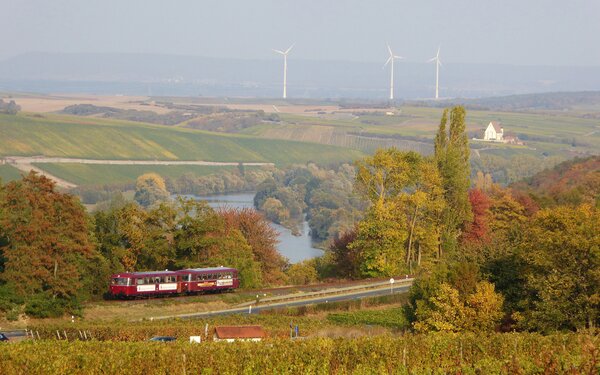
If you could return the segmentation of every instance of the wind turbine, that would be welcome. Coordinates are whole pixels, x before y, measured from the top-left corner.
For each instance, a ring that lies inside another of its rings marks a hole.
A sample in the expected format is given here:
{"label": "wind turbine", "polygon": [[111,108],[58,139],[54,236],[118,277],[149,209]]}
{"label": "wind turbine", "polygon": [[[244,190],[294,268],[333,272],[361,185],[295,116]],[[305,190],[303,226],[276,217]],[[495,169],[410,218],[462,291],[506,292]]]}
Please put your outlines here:
{"label": "wind turbine", "polygon": [[284,51],[273,49],[273,51],[282,55],[283,55],[284,59],[283,83],[283,98],[286,99],[287,95],[287,56],[294,46],[294,44],[293,43],[288,49]]}
{"label": "wind turbine", "polygon": [[403,57],[394,55],[389,45],[390,44],[387,44],[387,48],[389,53],[389,56],[385,63],[383,67],[387,66],[391,61],[391,66],[390,87],[390,95],[389,99],[392,100],[394,99],[394,60],[399,59],[403,59]]}
{"label": "wind turbine", "polygon": [[440,47],[439,46],[437,52],[436,56],[427,61],[428,62],[434,62],[435,60],[436,66],[436,82],[435,99],[439,99],[439,67],[443,65],[442,64],[439,58],[440,51]]}

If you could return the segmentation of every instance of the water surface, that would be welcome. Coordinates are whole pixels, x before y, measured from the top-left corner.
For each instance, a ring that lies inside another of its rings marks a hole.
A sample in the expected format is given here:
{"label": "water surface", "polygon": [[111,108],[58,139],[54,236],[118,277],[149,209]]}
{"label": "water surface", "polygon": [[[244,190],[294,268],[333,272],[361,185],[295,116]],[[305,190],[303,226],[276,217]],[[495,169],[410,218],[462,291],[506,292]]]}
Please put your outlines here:
{"label": "water surface", "polygon": [[[323,251],[313,247],[309,232],[308,222],[303,221],[301,231],[301,236],[294,236],[289,229],[274,223],[269,223],[279,234],[279,243],[277,246],[278,251],[284,256],[289,259],[291,263],[295,263],[323,255]],[[237,194],[231,194],[200,196],[191,196],[195,199],[202,200],[206,200],[211,207],[216,208],[235,208],[239,209],[246,208],[254,208],[253,201],[254,197],[254,193],[241,193]]]}

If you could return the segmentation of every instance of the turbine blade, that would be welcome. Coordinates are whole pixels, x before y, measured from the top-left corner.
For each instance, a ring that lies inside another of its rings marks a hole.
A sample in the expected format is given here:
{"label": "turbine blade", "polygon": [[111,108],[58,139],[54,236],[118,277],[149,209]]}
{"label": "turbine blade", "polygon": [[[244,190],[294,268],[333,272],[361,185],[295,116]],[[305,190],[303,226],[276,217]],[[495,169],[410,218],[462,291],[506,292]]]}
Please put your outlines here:
{"label": "turbine blade", "polygon": [[274,52],[284,55],[285,53],[282,51],[274,49],[272,49]]}
{"label": "turbine blade", "polygon": [[436,57],[439,59],[440,50],[441,46],[439,46],[437,52]]}
{"label": "turbine blade", "polygon": [[392,60],[392,56],[390,56],[386,61],[382,68],[382,69],[386,67],[390,62]]}
{"label": "turbine blade", "polygon": [[394,59],[404,59],[404,57],[400,56],[393,56]]}
{"label": "turbine blade", "polygon": [[434,57],[430,59],[425,62],[429,63],[433,62],[437,60],[437,57]]}
{"label": "turbine blade", "polygon": [[393,53],[390,46],[388,45],[390,44],[386,44],[387,48],[389,52],[390,56],[393,56]]}
{"label": "turbine blade", "polygon": [[295,43],[291,45],[285,52],[285,54],[288,54],[292,49],[294,47]]}

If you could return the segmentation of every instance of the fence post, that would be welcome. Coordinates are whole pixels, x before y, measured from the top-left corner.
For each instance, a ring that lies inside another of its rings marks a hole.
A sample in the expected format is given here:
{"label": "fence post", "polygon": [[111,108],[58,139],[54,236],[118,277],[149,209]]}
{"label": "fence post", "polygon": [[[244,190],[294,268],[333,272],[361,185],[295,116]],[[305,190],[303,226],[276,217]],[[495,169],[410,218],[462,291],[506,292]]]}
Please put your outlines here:
{"label": "fence post", "polygon": [[36,329],[36,332],[38,340],[40,340],[39,330],[38,332]]}
{"label": "fence post", "polygon": [[58,330],[56,330],[57,336],[59,341],[60,339],[61,341],[61,337],[60,334]]}

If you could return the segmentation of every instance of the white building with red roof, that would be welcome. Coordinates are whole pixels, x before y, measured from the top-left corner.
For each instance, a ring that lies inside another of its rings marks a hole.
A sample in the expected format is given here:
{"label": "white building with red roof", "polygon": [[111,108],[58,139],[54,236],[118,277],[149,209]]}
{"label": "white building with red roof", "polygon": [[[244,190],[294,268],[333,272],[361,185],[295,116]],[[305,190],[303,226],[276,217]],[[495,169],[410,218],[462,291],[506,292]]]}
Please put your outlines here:
{"label": "white building with red roof", "polygon": [[501,123],[499,123],[495,121],[491,121],[488,125],[484,133],[484,140],[489,141],[495,141],[502,142],[504,139],[504,131],[500,124]]}

